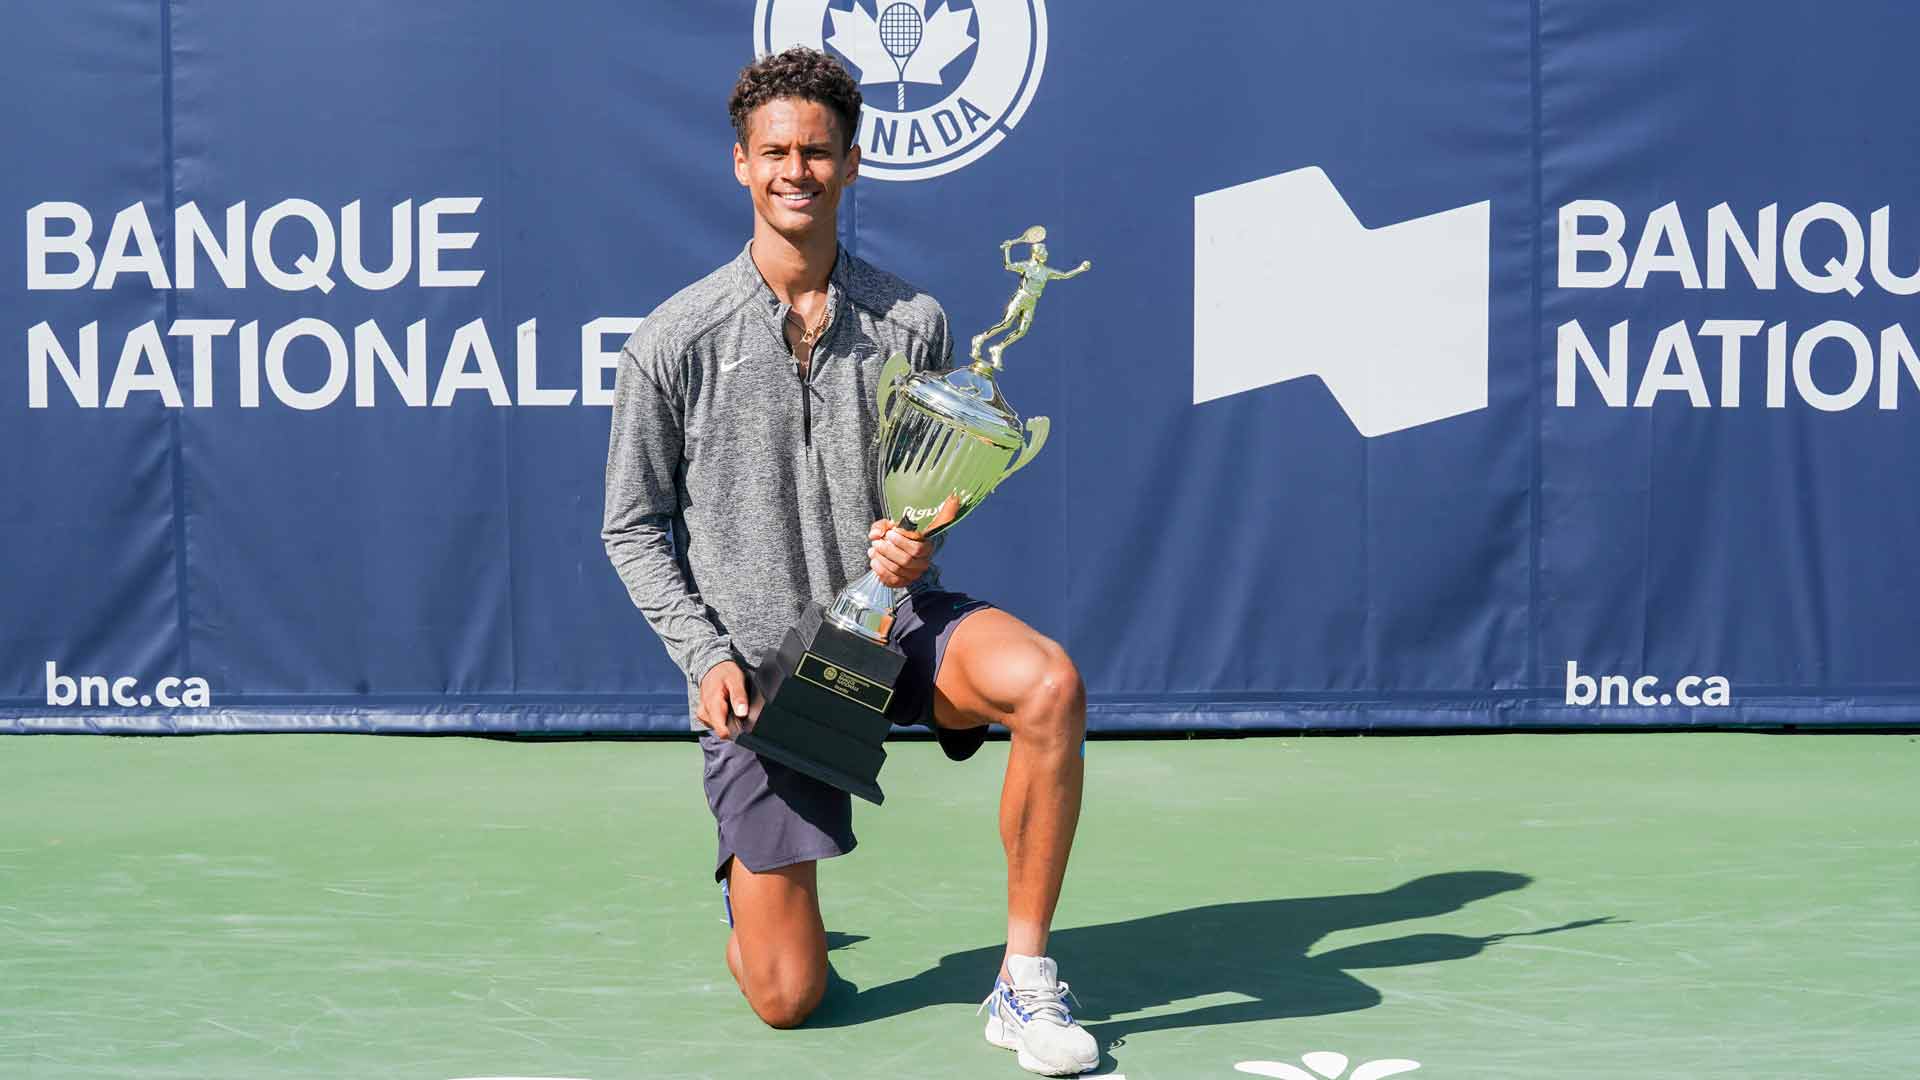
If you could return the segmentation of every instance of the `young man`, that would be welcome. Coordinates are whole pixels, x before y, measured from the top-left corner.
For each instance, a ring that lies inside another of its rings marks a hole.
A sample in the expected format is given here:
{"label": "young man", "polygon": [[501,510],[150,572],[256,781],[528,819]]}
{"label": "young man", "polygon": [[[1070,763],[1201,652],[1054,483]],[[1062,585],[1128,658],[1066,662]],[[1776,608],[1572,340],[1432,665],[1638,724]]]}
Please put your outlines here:
{"label": "young man", "polygon": [[744,69],[730,99],[735,176],[751,195],[753,238],[735,259],[662,303],[625,345],[618,372],[607,471],[603,540],[629,593],[689,679],[690,702],[704,755],[706,795],[719,827],[716,877],[730,903],[726,962],[752,1009],[769,1026],[797,1026],[816,1007],[826,986],[827,948],[817,895],[817,861],[854,848],[849,795],[745,750],[732,741],[749,717],[748,669],[770,655],[809,601],[824,602],[870,566],[885,584],[911,590],[897,613],[893,641],[909,658],[890,712],[898,722],[927,724],[954,761],[971,756],[994,721],[1012,732],[999,813],[1008,874],[1008,942],[985,1034],[1035,1073],[1072,1076],[1099,1061],[1094,1039],[1073,1020],[1046,944],[1079,812],[1083,771],[1084,697],[1077,671],[1059,646],[1002,610],[939,587],[933,547],[884,520],[874,463],[875,385],[883,360],[900,350],[919,368],[949,367],[952,344],[945,312],[932,298],[838,247],[839,196],[857,177],[860,94],[851,77],[824,52],[795,48]]}

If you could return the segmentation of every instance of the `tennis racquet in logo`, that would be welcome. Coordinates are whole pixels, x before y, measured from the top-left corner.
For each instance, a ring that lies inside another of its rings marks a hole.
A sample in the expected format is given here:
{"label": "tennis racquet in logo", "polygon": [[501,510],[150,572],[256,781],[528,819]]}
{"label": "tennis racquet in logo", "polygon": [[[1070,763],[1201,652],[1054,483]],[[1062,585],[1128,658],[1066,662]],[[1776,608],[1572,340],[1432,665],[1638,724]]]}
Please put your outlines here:
{"label": "tennis racquet in logo", "polygon": [[906,110],[906,92],[905,67],[924,40],[925,23],[920,12],[909,3],[895,2],[883,11],[878,22],[878,28],[883,48],[893,58],[898,75],[896,100],[898,111]]}

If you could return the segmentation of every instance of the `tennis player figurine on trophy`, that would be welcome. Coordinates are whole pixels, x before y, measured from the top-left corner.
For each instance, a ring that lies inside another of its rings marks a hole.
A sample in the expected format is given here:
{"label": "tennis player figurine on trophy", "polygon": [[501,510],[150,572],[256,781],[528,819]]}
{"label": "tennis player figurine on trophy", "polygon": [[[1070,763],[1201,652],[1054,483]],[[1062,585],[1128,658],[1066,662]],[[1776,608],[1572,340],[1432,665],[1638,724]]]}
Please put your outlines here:
{"label": "tennis player figurine on trophy", "polygon": [[[977,508],[1000,483],[1032,461],[1049,437],[1047,417],[1020,418],[1007,403],[996,379],[1006,347],[1026,334],[1046,284],[1086,272],[1089,262],[1063,273],[1046,265],[1045,228],[1036,225],[1001,245],[1004,266],[1022,279],[1001,321],[972,340],[972,364],[943,371],[913,372],[906,355],[896,353],[887,360],[878,379],[878,471],[886,515],[900,527],[926,540],[944,532]],[[775,654],[753,672],[758,708],[751,729],[735,738],[748,749],[877,804],[884,800],[876,776],[886,756],[881,745],[892,725],[885,713],[906,658],[888,645],[896,609],[907,590],[888,587],[871,571],[842,590],[830,605],[810,604]],[[1016,262],[1010,257],[1013,245],[1030,244],[1029,258]],[[1009,332],[981,358],[981,346],[990,336]]]}

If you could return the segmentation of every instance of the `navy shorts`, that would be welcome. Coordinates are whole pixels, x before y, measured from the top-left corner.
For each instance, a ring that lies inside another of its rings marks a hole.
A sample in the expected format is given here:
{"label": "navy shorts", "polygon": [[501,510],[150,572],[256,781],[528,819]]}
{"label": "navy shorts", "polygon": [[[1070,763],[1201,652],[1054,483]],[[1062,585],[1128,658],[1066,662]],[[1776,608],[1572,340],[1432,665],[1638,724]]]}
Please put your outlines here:
{"label": "navy shorts", "polygon": [[[755,873],[847,853],[857,844],[851,826],[851,797],[848,793],[702,730],[699,741],[704,753],[704,791],[717,823],[718,841],[715,880],[725,881],[729,860],[737,856]],[[907,657],[886,715],[896,724],[928,726],[949,758],[958,762],[973,756],[986,737],[986,726],[959,731],[939,728],[933,719],[934,683],[952,630],[967,615],[992,605],[956,592],[930,590],[910,594],[897,610],[893,642]]]}

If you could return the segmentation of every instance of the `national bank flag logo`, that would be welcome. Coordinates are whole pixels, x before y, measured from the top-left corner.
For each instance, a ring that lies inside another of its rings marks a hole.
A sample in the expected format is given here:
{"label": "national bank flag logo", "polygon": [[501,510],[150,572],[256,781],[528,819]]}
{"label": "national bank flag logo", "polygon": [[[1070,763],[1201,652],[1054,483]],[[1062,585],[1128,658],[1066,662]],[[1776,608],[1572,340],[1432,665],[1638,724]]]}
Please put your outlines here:
{"label": "national bank flag logo", "polygon": [[1047,20],[1044,0],[756,0],[754,51],[762,56],[800,44],[834,54],[859,80],[864,100],[858,142],[862,149],[861,176],[885,180],[918,180],[944,175],[978,160],[1012,132],[1031,102],[1043,75],[1047,46]]}
{"label": "national bank flag logo", "polygon": [[1387,434],[1487,407],[1490,203],[1485,201],[1373,229],[1361,224],[1322,169],[1308,167],[1195,197],[1194,404],[1309,375],[1319,376],[1362,436]]}

